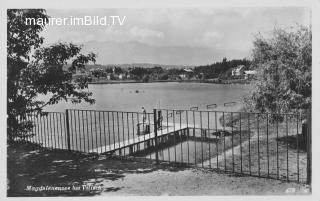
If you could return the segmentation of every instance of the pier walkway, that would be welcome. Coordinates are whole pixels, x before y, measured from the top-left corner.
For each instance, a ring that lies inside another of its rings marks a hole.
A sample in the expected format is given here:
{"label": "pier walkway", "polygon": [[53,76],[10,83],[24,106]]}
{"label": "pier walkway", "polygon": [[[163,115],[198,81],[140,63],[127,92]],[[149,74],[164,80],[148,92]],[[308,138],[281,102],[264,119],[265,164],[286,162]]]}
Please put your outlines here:
{"label": "pier walkway", "polygon": [[[101,153],[101,149],[103,153],[107,153],[112,152],[123,149],[124,148],[131,148],[135,145],[137,145],[141,143],[153,141],[156,137],[154,132],[150,132],[150,133],[143,134],[138,136],[134,138],[127,139],[123,141],[119,142],[111,143],[109,145],[97,147],[93,149],[92,148],[89,152]],[[177,132],[181,132],[197,126],[198,125],[190,125],[177,123],[173,124],[174,123],[170,123],[168,124],[162,124],[162,125],[157,131],[157,137],[163,137],[171,134]],[[147,122],[143,124],[149,125],[151,125]]]}

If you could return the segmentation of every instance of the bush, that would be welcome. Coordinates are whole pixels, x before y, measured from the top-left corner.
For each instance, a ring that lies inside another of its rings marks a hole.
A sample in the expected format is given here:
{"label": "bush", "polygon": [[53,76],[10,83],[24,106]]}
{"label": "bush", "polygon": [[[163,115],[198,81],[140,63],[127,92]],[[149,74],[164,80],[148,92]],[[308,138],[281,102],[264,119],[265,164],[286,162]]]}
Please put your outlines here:
{"label": "bush", "polygon": [[256,36],[254,43],[253,54],[252,67],[258,70],[258,74],[254,89],[249,96],[245,98],[245,103],[253,110],[261,112],[280,113],[289,112],[293,112],[301,109],[305,109],[311,107],[311,74],[312,52],[312,37],[311,28],[299,26],[299,27],[291,29],[287,31],[282,29],[274,29],[271,37],[267,39],[260,35]]}

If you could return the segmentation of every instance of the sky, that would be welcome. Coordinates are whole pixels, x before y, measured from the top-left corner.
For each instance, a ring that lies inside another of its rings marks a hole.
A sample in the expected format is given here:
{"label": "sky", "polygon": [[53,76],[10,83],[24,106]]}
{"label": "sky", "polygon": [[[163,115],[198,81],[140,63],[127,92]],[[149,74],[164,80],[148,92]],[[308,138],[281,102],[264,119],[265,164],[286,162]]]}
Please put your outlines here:
{"label": "sky", "polygon": [[[266,35],[270,33],[274,27],[278,27],[286,29],[297,24],[307,25],[311,22],[310,12],[307,8],[297,7],[261,7],[257,8],[251,7],[232,8],[171,8],[167,9],[163,8],[147,9],[99,9],[47,10],[47,14],[51,17],[82,17],[86,15],[91,16],[110,16],[115,15],[120,16],[121,20],[125,15],[125,20],[123,25],[107,26],[46,26],[42,34],[45,38],[45,43],[47,45],[58,42],[71,42],[79,44],[84,44],[85,51],[98,51],[98,62],[103,64],[112,63],[156,63],[186,65],[192,65],[212,63],[219,60],[225,56],[229,59],[234,59],[249,58],[253,45],[254,36],[259,33]],[[147,46],[148,52],[134,52],[135,50],[139,51]],[[132,42],[136,45],[132,48]],[[110,46],[109,50],[106,46]]]}

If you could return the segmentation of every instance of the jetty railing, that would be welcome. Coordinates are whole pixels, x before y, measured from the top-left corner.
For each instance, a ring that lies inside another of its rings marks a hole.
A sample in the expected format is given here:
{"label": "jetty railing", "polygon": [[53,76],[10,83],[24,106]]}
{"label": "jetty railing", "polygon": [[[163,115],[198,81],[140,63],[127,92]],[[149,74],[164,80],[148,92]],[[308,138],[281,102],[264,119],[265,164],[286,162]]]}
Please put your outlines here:
{"label": "jetty railing", "polygon": [[233,106],[237,104],[237,102],[226,102],[225,104],[224,102],[224,107],[231,106]]}
{"label": "jetty railing", "polygon": [[190,110],[199,110],[199,107],[197,106],[193,106],[195,107],[191,107]]}
{"label": "jetty railing", "polygon": [[146,160],[154,160],[158,162],[165,162],[176,165],[184,165],[201,167],[231,173],[299,182],[311,183],[311,133],[310,124],[303,123],[305,116],[298,114],[283,114],[236,112],[197,110],[190,108],[190,110],[154,109],[152,113],[147,113],[112,111],[78,110],[69,109],[64,112],[32,113],[21,119],[32,124],[28,132],[17,137],[16,141],[29,141],[47,148],[99,154],[114,154],[130,158],[140,158]]}
{"label": "jetty railing", "polygon": [[217,106],[217,104],[210,104],[205,106],[207,107],[205,108],[210,109],[218,107]]}

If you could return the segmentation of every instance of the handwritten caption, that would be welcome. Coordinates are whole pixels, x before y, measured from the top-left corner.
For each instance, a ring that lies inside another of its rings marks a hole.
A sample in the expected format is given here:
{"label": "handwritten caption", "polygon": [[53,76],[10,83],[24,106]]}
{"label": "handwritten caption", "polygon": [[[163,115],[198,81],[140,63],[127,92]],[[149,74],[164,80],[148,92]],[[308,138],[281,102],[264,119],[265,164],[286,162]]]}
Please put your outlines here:
{"label": "handwritten caption", "polygon": [[80,185],[62,186],[47,186],[49,185],[43,186],[45,185],[37,186],[33,186],[29,185],[24,189],[27,191],[39,192],[46,191],[99,191],[103,190],[103,186],[99,185]]}

